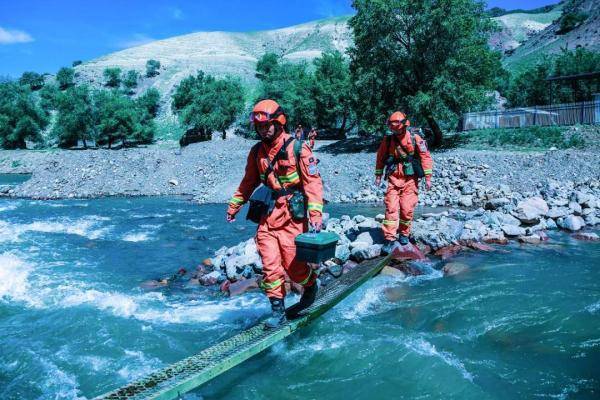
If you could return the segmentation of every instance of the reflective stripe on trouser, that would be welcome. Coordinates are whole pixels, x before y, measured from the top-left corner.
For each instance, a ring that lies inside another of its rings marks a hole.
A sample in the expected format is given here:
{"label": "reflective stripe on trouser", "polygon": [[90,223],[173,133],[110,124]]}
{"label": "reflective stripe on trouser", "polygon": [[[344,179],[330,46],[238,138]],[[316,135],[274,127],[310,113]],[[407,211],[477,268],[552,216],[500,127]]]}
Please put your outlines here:
{"label": "reflective stripe on trouser", "polygon": [[287,274],[291,280],[304,286],[309,286],[313,284],[316,278],[311,269],[305,262],[300,262],[295,259],[296,251],[296,246],[294,240],[296,236],[305,231],[303,222],[299,222],[291,220],[278,229],[271,229],[265,224],[259,225],[255,239],[257,244],[257,248],[262,260],[263,266],[263,282],[262,286],[268,297],[285,298],[285,275]]}
{"label": "reflective stripe on trouser", "polygon": [[393,183],[390,181],[384,198],[384,202],[386,207],[385,218],[382,225],[382,229],[386,240],[396,240],[396,232],[406,236],[410,235],[411,224],[413,217],[414,209],[418,201],[418,190],[417,181],[413,178],[403,178]]}

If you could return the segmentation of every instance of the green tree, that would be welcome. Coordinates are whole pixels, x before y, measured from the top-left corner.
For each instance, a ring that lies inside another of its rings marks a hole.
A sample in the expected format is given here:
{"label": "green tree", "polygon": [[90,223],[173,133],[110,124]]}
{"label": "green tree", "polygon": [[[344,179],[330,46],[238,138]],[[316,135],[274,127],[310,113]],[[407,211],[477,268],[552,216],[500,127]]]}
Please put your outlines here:
{"label": "green tree", "polygon": [[19,80],[19,84],[28,86],[33,91],[41,89],[44,85],[44,79],[41,74],[34,72],[28,71],[23,73]]}
{"label": "green tree", "polygon": [[160,74],[159,70],[161,65],[159,61],[152,59],[151,59],[146,62],[146,77],[150,78],[156,76]]}
{"label": "green tree", "polygon": [[80,60],[76,60],[72,62],[72,67],[75,67],[82,64],[82,61]]}
{"label": "green tree", "polygon": [[140,73],[134,70],[129,70],[128,72],[123,75],[122,80],[123,85],[125,88],[127,93],[129,94],[133,93],[133,90],[138,86],[138,82],[140,78]]}
{"label": "green tree", "polygon": [[159,108],[160,92],[155,88],[149,88],[144,94],[140,96],[136,99],[136,103],[142,108],[147,111],[147,112],[153,119],[157,115]]}
{"label": "green tree", "polygon": [[259,100],[269,98],[278,102],[283,109],[287,116],[288,123],[293,127],[299,124],[306,126],[314,126],[316,123],[314,89],[314,75],[308,71],[307,64],[303,62],[299,63],[282,62],[279,60],[275,63],[272,53],[265,53],[258,62],[259,69],[256,75],[260,77],[260,83],[258,89],[258,95],[255,100]]}
{"label": "green tree", "polygon": [[559,54],[545,57],[536,64],[512,77],[506,94],[510,107],[542,105],[586,101],[592,100],[592,94],[600,92],[600,78],[576,80],[563,80],[547,81],[548,77],[555,77],[577,75],[586,73],[597,72],[600,65],[600,53],[587,50],[583,48],[579,48],[574,51],[564,50]]}
{"label": "green tree", "polygon": [[486,14],[483,4],[472,0],[440,0],[436,1],[408,0],[353,0],[356,13],[349,22],[354,34],[354,47],[350,50],[351,70],[355,84],[356,112],[364,130],[376,130],[381,128],[386,118],[392,111],[400,109],[408,113],[416,123],[426,122],[434,133],[436,146],[442,141],[442,127],[454,128],[461,114],[466,111],[479,109],[488,105],[491,100],[487,94],[496,86],[495,78],[501,70],[500,54],[489,49],[487,41],[490,34],[497,26]]}
{"label": "green tree", "polygon": [[221,132],[224,140],[226,136],[226,130],[235,120],[244,106],[244,91],[242,85],[237,81],[229,78],[221,79],[216,79],[199,71],[197,75],[185,78],[177,88],[173,96],[172,103],[173,110],[177,113],[182,124],[193,131],[208,139],[212,138],[212,133],[216,131]]}
{"label": "green tree", "polygon": [[78,140],[82,140],[85,148],[87,148],[87,141],[94,137],[95,117],[95,113],[94,106],[90,90],[86,85],[83,85],[70,88],[59,94],[56,103],[58,112],[56,121],[52,130],[52,134],[57,140],[59,147],[68,148],[77,145]]}
{"label": "green tree", "polygon": [[117,88],[120,86],[121,82],[121,69],[117,67],[110,67],[112,68],[107,68],[103,70],[103,75],[106,80],[105,82],[105,86],[112,88]]}
{"label": "green tree", "polygon": [[71,86],[73,86],[75,73],[73,69],[66,67],[62,67],[58,72],[56,76],[56,80],[61,90],[64,90]]}
{"label": "green tree", "polygon": [[155,131],[155,126],[153,121],[146,109],[142,108],[133,100],[117,91],[101,90],[94,93],[95,115],[95,138],[98,145],[106,145],[110,148],[119,141],[126,146],[141,143],[148,143],[152,142]]}
{"label": "green tree", "polygon": [[58,99],[61,92],[56,84],[49,83],[45,85],[39,92],[39,99],[40,97],[39,105],[46,112],[47,116],[51,110],[56,110],[58,106]]}
{"label": "green tree", "polygon": [[17,84],[12,82],[0,83],[0,146],[4,149],[26,149],[26,140],[41,143],[43,139],[40,132],[45,128],[48,122],[44,112],[35,102],[29,88]]}
{"label": "green tree", "polygon": [[354,116],[352,110],[352,87],[348,62],[339,51],[325,52],[321,57],[315,59],[314,90],[316,125],[321,128],[331,131],[337,131],[338,138],[344,139],[348,130],[353,127]]}

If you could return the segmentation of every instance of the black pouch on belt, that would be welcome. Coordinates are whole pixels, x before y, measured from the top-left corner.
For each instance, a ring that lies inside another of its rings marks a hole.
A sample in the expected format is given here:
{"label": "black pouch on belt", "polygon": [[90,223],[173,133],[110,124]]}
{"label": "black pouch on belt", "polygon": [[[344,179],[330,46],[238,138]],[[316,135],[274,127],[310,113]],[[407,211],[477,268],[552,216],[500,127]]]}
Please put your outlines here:
{"label": "black pouch on belt", "polygon": [[261,221],[262,217],[268,215],[272,211],[274,204],[274,193],[272,189],[265,185],[261,185],[254,191],[249,200],[249,206],[246,219],[258,224]]}
{"label": "black pouch on belt", "polygon": [[294,190],[288,200],[288,207],[293,219],[297,220],[301,220],[307,217],[306,207],[307,208],[306,202],[306,198],[303,192],[299,190]]}

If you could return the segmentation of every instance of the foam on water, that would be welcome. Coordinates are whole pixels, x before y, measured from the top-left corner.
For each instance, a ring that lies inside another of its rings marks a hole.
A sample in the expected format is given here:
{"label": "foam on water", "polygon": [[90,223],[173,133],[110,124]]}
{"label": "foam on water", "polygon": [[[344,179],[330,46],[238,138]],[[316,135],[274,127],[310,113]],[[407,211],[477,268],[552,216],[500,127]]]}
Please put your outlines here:
{"label": "foam on water", "polygon": [[594,314],[600,311],[600,301],[599,301],[592,304],[591,304],[585,308],[589,313]]}
{"label": "foam on water", "polygon": [[82,218],[74,220],[66,218],[56,220],[36,221],[26,224],[12,224],[6,221],[0,220],[0,242],[14,242],[19,241],[21,235],[31,232],[48,233],[69,234],[81,236],[93,240],[103,237],[109,232],[110,228],[100,226],[102,221],[110,221],[110,217],[92,216]]}
{"label": "foam on water", "polygon": [[156,358],[149,358],[145,356],[143,352],[124,349],[125,356],[124,359],[126,365],[119,369],[117,373],[125,382],[129,382],[147,375],[163,367],[162,361]]}
{"label": "foam on water", "polygon": [[0,255],[0,300],[5,301],[10,301],[25,302],[33,306],[40,305],[29,297],[29,287],[28,276],[32,270],[31,266],[26,263],[16,255],[11,253],[4,253]]}
{"label": "foam on water", "polygon": [[123,241],[132,242],[141,242],[151,240],[151,233],[149,232],[132,232],[127,234],[123,235],[122,239]]}
{"label": "foam on water", "polygon": [[38,400],[46,399],[60,400],[64,399],[67,400],[85,400],[85,397],[80,396],[80,390],[76,377],[64,371],[51,361],[45,358],[41,357],[39,361],[43,368],[45,373],[43,374],[40,388],[43,394]]}
{"label": "foam on water", "polygon": [[456,356],[449,352],[437,350],[433,344],[422,338],[406,338],[402,343],[406,348],[417,353],[418,354],[437,358],[441,360],[446,364],[458,370],[465,379],[471,382],[473,381],[473,375],[467,371],[464,365]]}

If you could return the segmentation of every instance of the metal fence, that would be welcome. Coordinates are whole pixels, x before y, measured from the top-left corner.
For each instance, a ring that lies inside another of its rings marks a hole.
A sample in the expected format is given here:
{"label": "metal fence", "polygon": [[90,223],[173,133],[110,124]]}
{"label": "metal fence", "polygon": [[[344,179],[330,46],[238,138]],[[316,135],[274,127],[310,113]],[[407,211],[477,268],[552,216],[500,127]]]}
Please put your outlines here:
{"label": "metal fence", "polygon": [[463,131],[478,129],[495,128],[513,128],[533,126],[550,126],[565,125],[588,124],[600,124],[600,96],[596,96],[594,101],[552,105],[516,108],[499,111],[494,111],[467,113],[463,115],[462,128]]}

